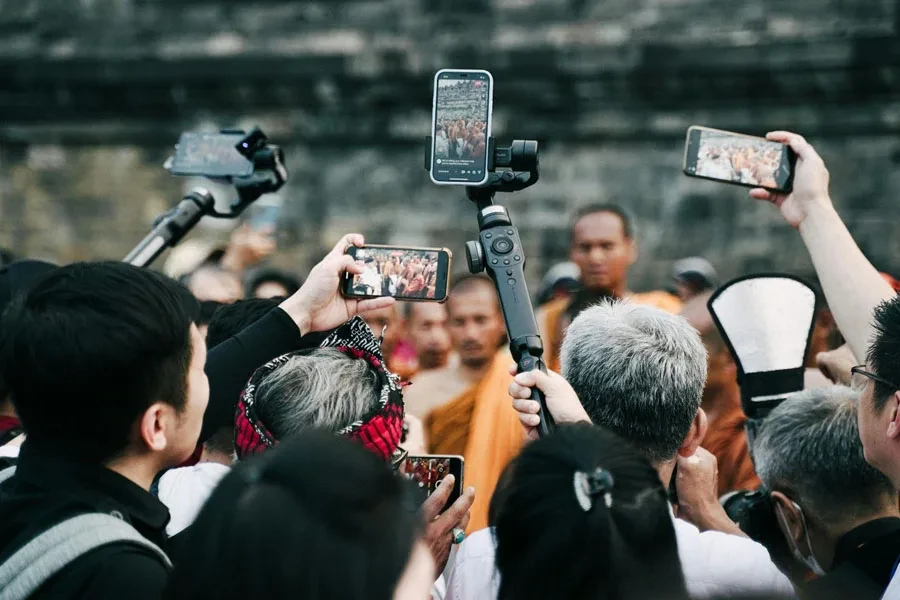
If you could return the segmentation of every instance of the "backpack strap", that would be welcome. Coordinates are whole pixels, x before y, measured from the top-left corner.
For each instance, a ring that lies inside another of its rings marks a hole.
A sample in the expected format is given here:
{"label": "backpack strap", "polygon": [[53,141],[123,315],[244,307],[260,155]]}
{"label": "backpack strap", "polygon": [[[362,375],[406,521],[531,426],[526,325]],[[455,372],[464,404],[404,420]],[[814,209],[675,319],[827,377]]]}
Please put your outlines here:
{"label": "backpack strap", "polygon": [[102,513],[89,513],[70,518],[52,527],[30,541],[0,565],[0,600],[26,600],[47,581],[71,563],[88,552],[105,545],[124,542],[144,548],[156,556],[169,570],[173,566],[164,551],[141,535],[133,526],[121,519]]}

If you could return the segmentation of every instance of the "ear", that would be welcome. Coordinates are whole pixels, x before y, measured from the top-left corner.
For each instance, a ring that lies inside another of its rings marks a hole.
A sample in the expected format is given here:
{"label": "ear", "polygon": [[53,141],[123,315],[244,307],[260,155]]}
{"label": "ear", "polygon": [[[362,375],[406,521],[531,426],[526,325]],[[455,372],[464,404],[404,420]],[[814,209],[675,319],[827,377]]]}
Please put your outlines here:
{"label": "ear", "polygon": [[803,533],[802,517],[795,504],[781,492],[775,491],[770,493],[775,506],[775,510],[782,533],[788,538],[799,544]]}
{"label": "ear", "polygon": [[708,419],[704,410],[700,408],[695,416],[690,429],[684,441],[678,451],[678,454],[683,457],[689,457],[693,455],[701,444],[708,430]]}
{"label": "ear", "polygon": [[633,237],[626,240],[627,250],[629,257],[629,265],[635,264],[639,256],[639,251],[636,243]]}
{"label": "ear", "polygon": [[157,402],[150,406],[142,416],[139,425],[139,434],[141,442],[150,450],[154,452],[160,452],[165,450],[168,444],[167,434],[174,429],[174,409],[165,403]]}
{"label": "ear", "polygon": [[890,419],[887,428],[887,436],[891,439],[897,439],[900,435],[900,391],[896,391],[889,397],[883,410],[883,411],[888,413]]}

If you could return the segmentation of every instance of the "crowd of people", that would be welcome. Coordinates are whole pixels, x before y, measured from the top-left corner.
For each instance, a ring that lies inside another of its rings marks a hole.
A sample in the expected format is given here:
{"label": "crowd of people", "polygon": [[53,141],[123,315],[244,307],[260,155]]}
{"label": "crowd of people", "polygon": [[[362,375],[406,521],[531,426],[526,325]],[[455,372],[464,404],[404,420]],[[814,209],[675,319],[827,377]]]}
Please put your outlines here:
{"label": "crowd of people", "polygon": [[[0,599],[93,599],[317,598],[421,600],[592,598],[613,600],[806,599],[900,600],[900,383],[900,307],[893,281],[868,263],[831,204],[828,171],[813,147],[799,135],[775,131],[768,139],[790,145],[798,156],[794,189],[788,196],[754,188],[751,197],[772,203],[802,238],[812,258],[821,292],[801,385],[747,434],[741,364],[710,312],[709,301],[720,283],[709,261],[696,257],[676,262],[672,279],[653,292],[633,293],[627,277],[639,244],[627,210],[608,204],[583,207],[571,219],[570,262],[550,268],[538,296],[537,318],[549,371],[518,372],[508,349],[503,314],[492,280],[480,275],[454,276],[446,304],[346,297],[339,291],[346,276],[369,277],[380,291],[427,290],[429,262],[414,256],[354,259],[346,250],[365,246],[362,234],[347,234],[302,280],[291,274],[257,267],[275,249],[271,239],[241,227],[224,249],[188,242],[171,254],[162,273],[111,261],[58,265],[4,255],[0,290]],[[410,460],[421,455],[463,456],[464,473],[431,480],[445,459]],[[557,427],[549,436],[537,436],[541,405],[531,397],[540,389]],[[753,523],[726,509],[735,493],[753,504]],[[421,486],[408,477],[428,473]]]}
{"label": "crowd of people", "polygon": [[489,97],[483,81],[450,80],[440,80],[438,91],[434,149],[435,157],[444,160],[465,160],[483,158],[486,151],[487,135],[485,119],[489,110]]}
{"label": "crowd of people", "polygon": [[702,176],[772,189],[777,187],[776,176],[781,166],[783,149],[777,144],[745,137],[738,142],[733,136],[702,131],[698,152],[696,173]]}

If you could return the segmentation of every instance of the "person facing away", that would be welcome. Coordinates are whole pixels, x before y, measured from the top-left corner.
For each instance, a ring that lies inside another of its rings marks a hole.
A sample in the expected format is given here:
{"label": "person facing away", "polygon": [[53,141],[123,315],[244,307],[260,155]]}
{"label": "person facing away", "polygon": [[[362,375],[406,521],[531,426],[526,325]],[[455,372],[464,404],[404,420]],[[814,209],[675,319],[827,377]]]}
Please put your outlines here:
{"label": "person facing away", "polygon": [[513,462],[493,500],[491,510],[495,527],[500,600],[540,600],[548,598],[569,598],[607,600],[688,600],[666,493],[655,470],[643,456],[615,434],[591,424],[564,425],[549,436],[529,444]]}
{"label": "person facing away", "polygon": [[[572,322],[562,348],[563,376],[532,371],[518,374],[509,389],[520,417],[532,437],[539,420],[537,403],[529,400],[532,387],[539,382],[557,424],[586,420],[606,428],[634,446],[653,465],[663,486],[668,487],[678,464],[679,515],[687,505],[717,518],[715,525],[728,526],[735,534],[699,529],[687,521],[672,516],[681,564],[690,598],[704,600],[716,595],[750,591],[774,595],[794,593],[788,579],[776,568],[765,548],[743,536],[725,514],[713,489],[705,490],[693,475],[696,461],[704,455],[700,445],[707,428],[707,418],[700,405],[707,371],[706,353],[698,333],[682,318],[655,308],[623,302],[607,301],[585,310]],[[494,552],[489,530],[472,534],[461,546],[449,583],[448,600],[491,597]],[[710,487],[715,488],[715,479],[711,476]]]}
{"label": "person facing away", "polygon": [[204,368],[207,348],[194,322],[198,304],[186,289],[162,275],[122,263],[82,263],[56,269],[10,307],[3,321],[2,370],[14,403],[28,433],[13,477],[0,484],[0,570],[9,566],[16,551],[62,521],[83,513],[104,513],[129,524],[146,543],[117,542],[96,547],[67,564],[36,589],[27,590],[29,581],[19,578],[0,584],[13,599],[20,592],[39,600],[55,598],[160,598],[170,566],[165,556],[167,511],[148,491],[156,473],[185,461],[196,447],[210,390]]}
{"label": "person facing away", "polygon": [[636,304],[647,304],[676,314],[680,309],[680,303],[676,297],[662,291],[635,294],[630,291],[628,285],[628,271],[637,259],[637,249],[631,219],[621,207],[609,204],[599,204],[586,207],[578,212],[572,222],[570,237],[570,260],[580,268],[581,289],[570,298],[559,299],[543,306],[537,311],[536,318],[541,336],[544,341],[544,359],[549,369],[559,372],[560,368],[560,349],[567,327],[582,310],[605,298],[627,299]]}
{"label": "person facing away", "polygon": [[804,391],[787,399],[767,416],[754,440],[753,450],[760,478],[771,493],[779,525],[795,558],[820,578],[807,583],[800,581],[800,596],[811,600],[839,598],[880,599],[887,586],[900,550],[900,513],[898,493],[884,475],[866,463],[859,435],[857,416],[859,393],[847,387],[833,386]]}
{"label": "person facing away", "polygon": [[428,597],[435,574],[435,564],[422,537],[424,526],[415,489],[395,475],[384,463],[358,445],[323,431],[311,431],[233,469],[215,490],[176,555],[176,564],[165,597],[169,600],[243,600],[247,598],[330,600],[421,600]]}
{"label": "person facing away", "polygon": [[688,300],[685,304],[681,314],[699,333],[708,354],[707,378],[701,405],[708,418],[709,427],[701,446],[716,457],[718,466],[718,492],[720,496],[735,490],[754,490],[759,487],[760,481],[755,472],[747,443],[747,437],[744,427],[746,418],[741,406],[741,394],[737,379],[737,367],[725,343],[712,320],[707,304],[712,293],[705,293]]}
{"label": "person facing away", "polygon": [[468,531],[475,531],[487,525],[488,501],[499,477],[506,465],[517,453],[524,440],[516,414],[509,406],[507,391],[511,378],[508,372],[509,353],[501,348],[505,338],[505,326],[493,282],[485,276],[469,276],[455,279],[448,302],[449,331],[453,349],[459,358],[459,363],[419,374],[405,390],[405,398],[409,412],[423,420],[430,454],[462,455],[465,460],[465,482],[478,490],[479,497],[473,508]]}

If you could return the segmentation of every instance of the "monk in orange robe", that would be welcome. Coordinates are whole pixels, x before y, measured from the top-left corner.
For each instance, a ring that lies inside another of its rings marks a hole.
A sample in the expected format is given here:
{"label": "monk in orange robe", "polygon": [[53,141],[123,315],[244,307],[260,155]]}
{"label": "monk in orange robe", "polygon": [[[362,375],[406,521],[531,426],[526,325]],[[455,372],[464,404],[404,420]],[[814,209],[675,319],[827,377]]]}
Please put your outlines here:
{"label": "monk in orange robe", "polygon": [[426,371],[416,376],[404,391],[406,412],[423,419],[429,453],[464,456],[464,484],[475,488],[476,498],[470,513],[469,532],[488,527],[488,507],[499,477],[510,460],[516,456],[524,441],[524,434],[508,395],[510,355],[503,347],[505,334],[504,322],[494,286],[490,279],[482,276],[471,276],[456,281],[447,304],[449,316],[448,329],[458,360],[442,368]]}
{"label": "monk in orange robe", "polygon": [[580,267],[582,290],[572,297],[552,301],[539,309],[536,316],[545,348],[544,357],[549,369],[560,372],[559,352],[567,326],[580,311],[606,298],[625,299],[640,304],[650,305],[674,314],[679,312],[681,304],[677,297],[663,291],[635,294],[628,290],[628,270],[638,257],[630,219],[623,209],[614,205],[594,205],[581,210],[574,219],[571,234],[570,260]]}
{"label": "monk in orange robe", "polygon": [[737,368],[724,341],[713,323],[707,304],[711,294],[706,292],[686,302],[682,314],[699,332],[708,352],[708,373],[701,406],[707,414],[709,426],[701,445],[718,459],[718,492],[720,496],[733,490],[754,490],[761,485],[750,456],[744,425],[747,419],[742,410],[740,389],[737,382]]}

